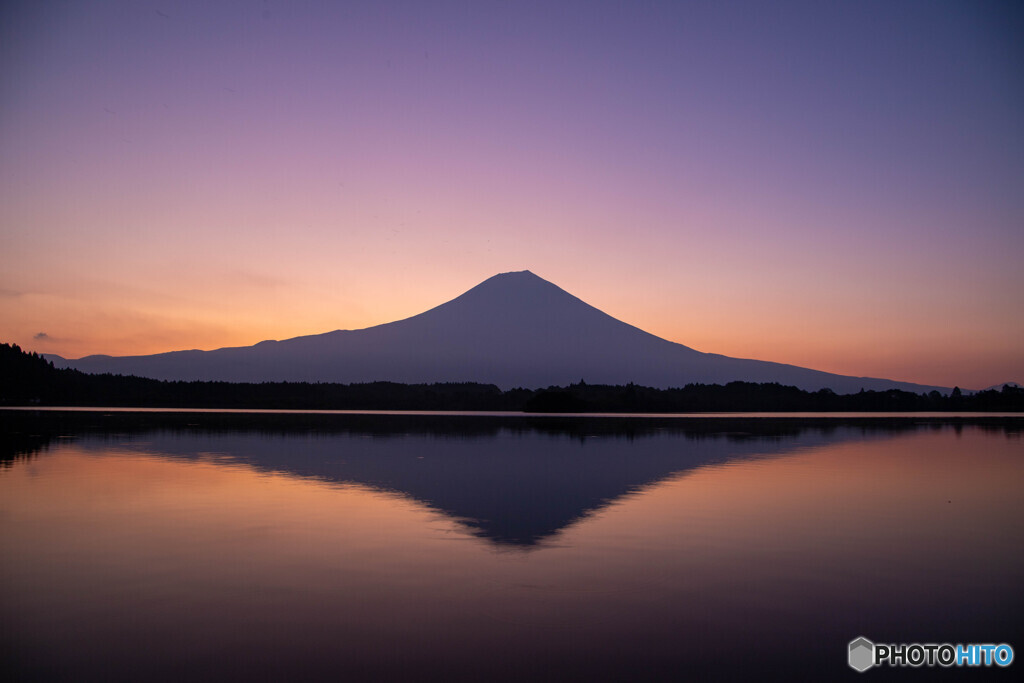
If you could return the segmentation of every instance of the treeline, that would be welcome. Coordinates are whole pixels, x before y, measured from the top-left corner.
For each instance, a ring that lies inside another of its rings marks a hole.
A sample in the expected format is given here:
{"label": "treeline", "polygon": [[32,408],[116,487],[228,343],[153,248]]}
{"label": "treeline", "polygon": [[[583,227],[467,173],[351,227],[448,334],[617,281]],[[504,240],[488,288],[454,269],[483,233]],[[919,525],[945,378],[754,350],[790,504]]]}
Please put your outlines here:
{"label": "treeline", "polygon": [[948,396],[935,392],[924,394],[895,390],[838,395],[828,389],[812,392],[774,383],[733,382],[723,385],[691,384],[681,388],[659,389],[634,385],[591,385],[584,383],[541,389],[519,388],[503,391],[495,385],[472,383],[401,384],[389,382],[349,384],[290,382],[241,383],[164,381],[111,374],[93,375],[70,369],[58,369],[38,354],[25,352],[17,345],[0,344],[0,405],[85,406],[195,408],[258,408],[273,409],[579,412],[624,412],[628,413],[805,411],[809,412],[892,411],[1024,411],[1024,389],[1011,386],[964,396],[958,389]]}
{"label": "treeline", "polygon": [[1024,411],[1024,389],[1006,385],[1000,391],[990,390],[964,396],[957,388],[948,396],[935,391],[925,394],[897,390],[869,391],[840,395],[828,389],[811,392],[775,383],[756,383],[735,381],[724,385],[689,384],[681,388],[658,389],[634,385],[619,386],[575,384],[565,388],[552,388],[534,393],[524,406],[524,410],[538,412],[616,412],[639,413],[746,412],[846,412],[991,411],[995,412]]}

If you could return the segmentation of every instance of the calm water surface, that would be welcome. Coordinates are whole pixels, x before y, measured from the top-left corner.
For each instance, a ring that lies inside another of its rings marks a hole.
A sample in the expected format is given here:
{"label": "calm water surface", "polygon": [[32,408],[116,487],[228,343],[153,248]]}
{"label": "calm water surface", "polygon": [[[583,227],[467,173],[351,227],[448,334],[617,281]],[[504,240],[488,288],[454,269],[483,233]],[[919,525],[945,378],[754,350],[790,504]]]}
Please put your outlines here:
{"label": "calm water surface", "polygon": [[864,677],[1006,678],[1007,671],[875,670],[858,675],[846,666],[846,644],[860,634],[878,642],[1008,642],[1023,656],[1024,443],[1018,421],[947,425],[935,421],[631,420],[386,416],[250,417],[63,415],[6,416],[0,463],[0,618],[3,666],[21,680],[828,680]]}

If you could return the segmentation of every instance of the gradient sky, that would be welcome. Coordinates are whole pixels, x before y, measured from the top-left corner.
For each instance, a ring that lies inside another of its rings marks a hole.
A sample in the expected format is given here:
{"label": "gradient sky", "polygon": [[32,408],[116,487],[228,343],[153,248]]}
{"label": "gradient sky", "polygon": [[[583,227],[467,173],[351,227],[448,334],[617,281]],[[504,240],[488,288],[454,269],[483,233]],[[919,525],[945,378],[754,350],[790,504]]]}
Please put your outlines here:
{"label": "gradient sky", "polygon": [[71,358],[94,353],[121,355],[228,346],[377,324],[417,314],[501,271],[529,269],[617,318],[699,350],[796,364],[839,373],[974,388],[1024,378],[1024,12],[1017,2],[599,2],[327,2],[322,1],[4,2],[0,8],[0,340]]}

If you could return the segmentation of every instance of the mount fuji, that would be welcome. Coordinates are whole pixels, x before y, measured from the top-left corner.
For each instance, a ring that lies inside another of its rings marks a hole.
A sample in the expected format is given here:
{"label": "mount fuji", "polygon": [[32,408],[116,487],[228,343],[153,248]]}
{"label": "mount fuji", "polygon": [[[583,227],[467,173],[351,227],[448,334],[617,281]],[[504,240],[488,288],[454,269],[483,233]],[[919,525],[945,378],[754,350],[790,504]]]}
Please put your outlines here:
{"label": "mount fuji", "polygon": [[494,384],[504,389],[517,387],[536,388],[585,381],[592,384],[636,384],[660,388],[683,386],[690,383],[723,384],[731,381],[776,382],[811,391],[827,388],[839,393],[873,390],[901,389],[920,393],[935,389],[948,394],[948,389],[875,378],[845,376],[784,364],[705,353],[658,337],[614,318],[528,271],[497,274],[449,302],[407,319],[358,330],[342,330],[243,347],[180,351],[142,356],[91,355],[74,361],[48,354],[56,367],[70,367],[89,373],[110,373],[170,380],[204,380],[242,382],[291,381],[352,383],[390,381],[402,383],[475,382]]}

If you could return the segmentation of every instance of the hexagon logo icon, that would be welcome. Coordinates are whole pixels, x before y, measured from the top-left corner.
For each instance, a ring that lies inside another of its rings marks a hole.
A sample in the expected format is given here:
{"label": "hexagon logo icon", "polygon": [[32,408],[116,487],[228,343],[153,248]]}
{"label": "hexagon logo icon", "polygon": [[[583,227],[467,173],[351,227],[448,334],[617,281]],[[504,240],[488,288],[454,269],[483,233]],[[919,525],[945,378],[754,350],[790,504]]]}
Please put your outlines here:
{"label": "hexagon logo icon", "polygon": [[859,672],[863,672],[872,667],[874,658],[874,646],[873,642],[863,637],[859,637],[849,643],[848,650],[848,660],[849,666]]}

